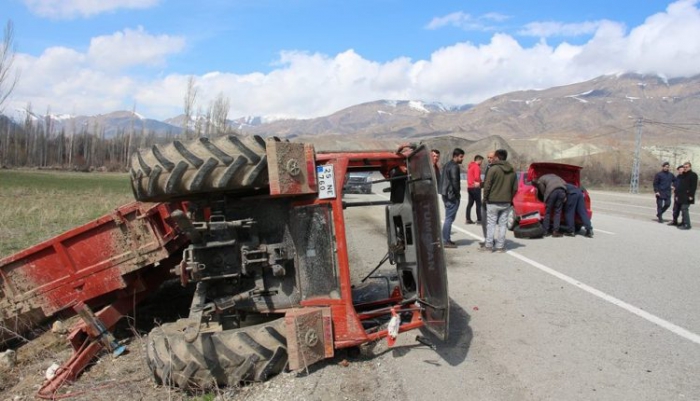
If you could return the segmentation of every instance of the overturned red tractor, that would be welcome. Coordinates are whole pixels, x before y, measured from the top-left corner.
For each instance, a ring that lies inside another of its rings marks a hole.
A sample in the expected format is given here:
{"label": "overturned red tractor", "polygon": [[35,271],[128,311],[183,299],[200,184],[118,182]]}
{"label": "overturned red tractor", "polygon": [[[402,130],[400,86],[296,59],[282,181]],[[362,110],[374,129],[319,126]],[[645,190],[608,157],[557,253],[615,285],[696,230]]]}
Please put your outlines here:
{"label": "overturned red tractor", "polygon": [[[447,339],[448,307],[447,281],[434,176],[428,147],[420,146],[407,156],[389,151],[315,153],[312,145],[249,137],[228,136],[210,140],[203,138],[187,145],[178,142],[135,153],[131,161],[131,181],[137,203],[117,209],[114,213],[0,261],[1,285],[0,313],[9,333],[17,334],[53,314],[80,309],[86,304],[96,310],[97,328],[88,319],[69,336],[77,352],[66,366],[64,379],[74,377],[105,342],[103,335],[123,314],[165,281],[177,275],[183,286],[195,286],[188,318],[158,326],[148,335],[147,360],[157,382],[183,388],[204,388],[265,379],[287,368],[294,370],[334,355],[334,351],[385,338],[391,342],[399,333],[424,326],[442,340]],[[358,297],[352,284],[343,212],[349,207],[383,207],[386,218],[387,254],[377,256],[378,267],[387,261],[395,266],[395,275],[380,278],[390,284],[382,296]],[[358,202],[342,199],[343,181],[348,172],[378,172],[389,185],[390,199]],[[247,325],[253,315],[269,317],[263,324]]]}

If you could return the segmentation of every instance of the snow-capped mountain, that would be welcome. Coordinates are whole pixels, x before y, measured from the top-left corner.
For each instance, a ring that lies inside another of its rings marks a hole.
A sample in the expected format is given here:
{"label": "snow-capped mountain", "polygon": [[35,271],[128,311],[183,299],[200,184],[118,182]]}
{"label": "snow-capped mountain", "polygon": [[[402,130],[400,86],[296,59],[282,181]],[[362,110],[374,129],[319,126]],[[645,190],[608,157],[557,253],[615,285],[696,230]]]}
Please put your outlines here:
{"label": "snow-capped mountain", "polygon": [[[433,136],[450,135],[474,140],[496,135],[506,139],[549,138],[606,141],[613,140],[626,141],[633,139],[636,121],[641,118],[645,122],[644,135],[650,141],[683,141],[700,142],[695,127],[700,125],[700,76],[670,79],[653,75],[623,74],[598,77],[589,81],[547,89],[518,91],[495,96],[477,105],[449,106],[440,103],[415,100],[381,100],[354,105],[327,116],[308,119],[274,119],[263,116],[244,116],[227,120],[228,127],[240,133],[287,138],[325,136],[333,136],[351,141],[361,138],[396,139],[424,138]],[[183,117],[179,116],[163,121],[152,120],[131,112],[123,111],[96,116],[77,116],[53,115],[48,117],[20,110],[10,112],[9,117],[17,123],[51,124],[53,130],[104,132],[106,137],[130,130],[158,135],[182,133]],[[189,122],[189,128],[201,132],[217,132],[216,126],[205,131],[206,118],[200,116]]]}

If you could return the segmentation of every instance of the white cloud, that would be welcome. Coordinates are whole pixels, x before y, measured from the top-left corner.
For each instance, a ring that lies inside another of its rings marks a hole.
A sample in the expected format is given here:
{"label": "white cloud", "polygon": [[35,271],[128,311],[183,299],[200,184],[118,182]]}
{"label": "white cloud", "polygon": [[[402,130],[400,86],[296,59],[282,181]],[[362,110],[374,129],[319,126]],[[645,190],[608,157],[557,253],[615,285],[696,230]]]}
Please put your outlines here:
{"label": "white cloud", "polygon": [[[198,104],[203,110],[221,92],[231,100],[230,116],[255,115],[306,117],[326,115],[354,104],[381,99],[396,99],[438,101],[448,104],[476,103],[495,95],[515,90],[548,88],[626,71],[661,75],[670,78],[700,74],[700,12],[696,7],[697,1],[681,0],[668,6],[667,10],[648,17],[643,24],[628,30],[623,24],[602,20],[586,43],[574,45],[566,42],[552,47],[544,38],[534,45],[525,46],[510,34],[495,34],[487,44],[458,43],[435,50],[428,59],[414,60],[403,57],[386,62],[371,61],[351,49],[332,56],[298,51],[281,52],[272,72],[241,74],[229,71],[213,71],[196,77],[199,90]],[[125,72],[95,61],[99,54],[122,67],[163,63],[168,55],[181,49],[183,45],[177,38],[153,36],[139,30],[121,32],[92,42],[89,50],[83,53],[67,48],[51,48],[37,58],[19,54],[15,65],[22,70],[22,78],[10,101],[20,107],[31,101],[36,110],[45,110],[49,105],[54,112],[93,114],[131,108],[135,100],[138,112],[149,117],[164,119],[181,113],[187,78],[186,73],[164,73],[149,80],[131,78]],[[118,53],[121,60],[109,56],[110,49],[120,48],[121,43],[126,50]],[[150,43],[142,48],[132,44],[136,40]],[[153,47],[166,49],[150,53]]]}
{"label": "white cloud", "polygon": [[181,38],[151,35],[140,28],[93,39],[87,53],[83,53],[64,47],[54,47],[46,49],[39,57],[18,53],[14,67],[23,73],[12,97],[13,107],[23,107],[30,102],[36,110],[44,110],[48,108],[67,113],[98,114],[131,107],[132,97],[143,83],[120,72],[120,68],[138,66],[150,66],[162,64],[165,60],[165,56],[180,50],[185,44]]}
{"label": "white cloud", "polygon": [[32,13],[44,17],[55,19],[71,19],[77,17],[90,17],[101,13],[113,11],[119,9],[145,9],[153,7],[158,4],[161,0],[23,0],[24,3]]}
{"label": "white cloud", "polygon": [[496,28],[491,24],[494,22],[502,22],[508,19],[509,17],[505,15],[497,13],[489,13],[476,17],[464,12],[459,11],[440,17],[435,17],[426,25],[426,29],[435,30],[447,26],[457,27],[464,30],[479,31],[491,31]]}
{"label": "white cloud", "polygon": [[603,21],[590,21],[579,23],[564,23],[552,21],[546,22],[533,22],[525,25],[524,29],[520,30],[518,33],[524,36],[548,37],[557,36],[568,36],[568,37],[592,34],[599,28]]}
{"label": "white cloud", "polygon": [[137,30],[128,29],[106,36],[95,37],[91,40],[88,55],[89,61],[98,68],[107,70],[112,69],[116,70],[133,65],[141,65],[158,66],[164,64],[167,55],[180,52],[184,48],[185,42],[184,38],[165,35],[154,36],[149,34],[140,26]]}

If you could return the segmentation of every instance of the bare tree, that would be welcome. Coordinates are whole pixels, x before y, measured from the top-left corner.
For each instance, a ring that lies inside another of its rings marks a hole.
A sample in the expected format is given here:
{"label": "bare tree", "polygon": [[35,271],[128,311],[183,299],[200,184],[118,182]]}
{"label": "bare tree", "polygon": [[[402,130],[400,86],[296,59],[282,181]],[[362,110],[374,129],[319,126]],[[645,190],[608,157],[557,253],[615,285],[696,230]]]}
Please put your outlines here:
{"label": "bare tree", "polygon": [[4,103],[13,91],[18,81],[19,77],[17,73],[12,71],[12,66],[15,58],[14,35],[14,29],[12,21],[8,19],[4,32],[2,44],[0,44],[0,111],[2,111]]}
{"label": "bare tree", "polygon": [[227,119],[229,111],[230,105],[230,99],[220,92],[217,97],[214,101],[212,108],[212,118],[215,131],[222,136],[228,132],[228,128]]}
{"label": "bare tree", "polygon": [[183,130],[186,138],[188,138],[189,129],[189,125],[191,120],[197,95],[197,89],[195,86],[196,82],[194,76],[188,77],[186,93],[184,99],[184,111]]}
{"label": "bare tree", "polygon": [[202,118],[201,117],[203,113],[201,106],[197,108],[197,112],[195,117],[194,126],[194,138],[198,138],[202,135],[204,127],[204,122]]}
{"label": "bare tree", "polygon": [[136,114],[135,110],[136,106],[136,102],[135,104],[134,102],[131,115],[130,128],[127,145],[125,151],[124,157],[127,169],[129,166],[129,161],[132,143],[133,139],[134,131],[134,121]]}

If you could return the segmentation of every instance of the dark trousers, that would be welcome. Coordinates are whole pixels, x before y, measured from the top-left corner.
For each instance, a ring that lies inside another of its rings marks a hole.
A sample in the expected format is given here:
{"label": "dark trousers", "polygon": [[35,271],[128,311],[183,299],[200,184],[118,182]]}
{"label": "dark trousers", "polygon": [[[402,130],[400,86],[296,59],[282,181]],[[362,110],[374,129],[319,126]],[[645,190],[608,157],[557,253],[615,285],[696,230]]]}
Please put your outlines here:
{"label": "dark trousers", "polygon": [[678,201],[674,201],[672,213],[672,221],[676,223],[678,222],[678,219],[681,213],[681,205]]}
{"label": "dark trousers", "polygon": [[565,218],[566,224],[571,233],[576,231],[575,224],[575,216],[578,215],[584,227],[589,230],[592,229],[591,222],[586,209],[584,195],[580,192],[569,192],[567,196],[565,207]]}
{"label": "dark trousers", "polygon": [[561,217],[564,201],[566,197],[566,190],[559,188],[553,191],[546,200],[546,206],[545,215],[543,221],[543,227],[545,232],[549,232],[550,222],[550,218],[552,214],[554,215],[552,223],[553,231],[558,232],[560,227]]}
{"label": "dark trousers", "polygon": [[691,223],[689,213],[689,208],[690,204],[685,203],[680,205],[681,212],[683,220],[682,225],[683,225],[689,228],[691,227]]}
{"label": "dark trousers", "polygon": [[476,221],[482,221],[481,204],[481,188],[468,188],[468,203],[466,211],[466,220],[471,222],[471,213],[472,207],[476,204]]}
{"label": "dark trousers", "polygon": [[663,198],[658,196],[656,197],[657,209],[657,217],[661,218],[663,213],[668,210],[669,206],[670,208],[671,202],[670,197]]}

